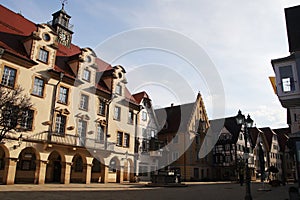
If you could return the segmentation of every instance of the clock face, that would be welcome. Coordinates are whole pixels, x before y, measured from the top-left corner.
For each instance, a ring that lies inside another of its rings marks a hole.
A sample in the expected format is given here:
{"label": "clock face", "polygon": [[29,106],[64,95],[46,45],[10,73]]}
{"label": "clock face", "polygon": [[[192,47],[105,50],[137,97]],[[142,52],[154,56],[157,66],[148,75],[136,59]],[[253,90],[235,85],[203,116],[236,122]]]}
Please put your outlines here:
{"label": "clock face", "polygon": [[64,31],[60,31],[58,35],[59,39],[59,42],[64,45],[67,46],[69,45],[69,37]]}

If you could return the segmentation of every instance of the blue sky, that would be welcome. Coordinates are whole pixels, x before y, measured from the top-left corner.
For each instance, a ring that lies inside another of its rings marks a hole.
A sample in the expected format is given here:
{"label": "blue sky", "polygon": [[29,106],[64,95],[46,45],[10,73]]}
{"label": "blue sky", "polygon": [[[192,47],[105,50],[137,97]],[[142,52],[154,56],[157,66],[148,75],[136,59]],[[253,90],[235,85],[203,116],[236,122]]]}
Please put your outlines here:
{"label": "blue sky", "polygon": [[[146,27],[153,27],[173,31],[182,35],[202,48],[212,62],[217,71],[223,86],[225,94],[225,109],[224,116],[231,116],[236,115],[239,109],[251,115],[258,127],[269,126],[273,128],[286,127],[286,111],[281,106],[267,78],[274,75],[270,61],[273,59],[289,55],[284,13],[284,8],[299,5],[300,1],[290,0],[239,1],[237,0],[217,1],[191,0],[187,1],[173,0],[157,0],[147,1],[129,0],[125,1],[119,0],[110,1],[98,0],[69,0],[65,7],[66,12],[72,16],[71,21],[74,27],[73,43],[81,47],[90,47],[98,50],[97,55],[105,60],[105,49],[101,49],[103,42],[115,35],[133,29],[142,29]],[[163,107],[172,103],[179,104],[193,101],[199,90],[203,96],[209,117],[214,118],[223,117],[219,115],[212,115],[213,107],[218,107],[218,101],[211,102],[212,92],[210,82],[201,74],[195,73],[193,66],[188,61],[175,54],[157,48],[133,51],[114,60],[111,64],[120,64],[126,68],[128,75],[128,86],[133,93],[142,90],[147,90],[150,94],[156,107]],[[1,4],[16,12],[20,12],[27,18],[37,23],[43,23],[52,20],[51,14],[60,9],[61,4],[59,0],[46,1],[34,0],[29,1],[11,0],[1,0]],[[138,81],[141,77],[150,78],[146,85]],[[203,66],[209,66],[207,62],[203,62]],[[180,41],[173,40],[178,45]],[[168,70],[173,73],[167,74]],[[184,48],[184,44],[180,44]]]}

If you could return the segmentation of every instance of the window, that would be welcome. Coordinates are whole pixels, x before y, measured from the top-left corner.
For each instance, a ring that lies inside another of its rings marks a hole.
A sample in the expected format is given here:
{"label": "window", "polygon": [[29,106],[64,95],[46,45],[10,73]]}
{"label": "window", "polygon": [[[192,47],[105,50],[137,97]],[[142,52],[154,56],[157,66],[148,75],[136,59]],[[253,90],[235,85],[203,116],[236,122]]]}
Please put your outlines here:
{"label": "window", "polygon": [[287,66],[281,67],[279,69],[280,77],[282,86],[282,90],[283,92],[287,92],[294,91],[295,90],[295,86],[294,81],[292,67],[291,65]]}
{"label": "window", "polygon": [[147,138],[147,129],[146,128],[142,128],[142,136],[143,138]]}
{"label": "window", "polygon": [[227,155],[226,157],[225,155],[225,161],[226,163],[230,163],[231,161],[231,157]]}
{"label": "window", "polygon": [[41,48],[39,52],[39,55],[38,60],[43,61],[41,62],[47,63],[48,61],[48,56],[49,52],[44,49]]}
{"label": "window", "polygon": [[114,119],[116,120],[120,120],[121,110],[121,108],[117,106],[116,106],[114,110]]}
{"label": "window", "polygon": [[225,146],[225,150],[228,151],[230,151],[230,144],[226,144]]}
{"label": "window", "polygon": [[142,114],[142,120],[145,121],[147,120],[147,112],[143,111]]}
{"label": "window", "polygon": [[16,74],[16,70],[5,66],[4,69],[4,70],[1,83],[2,85],[13,88],[15,84]]}
{"label": "window", "polygon": [[142,144],[142,152],[148,152],[148,151],[150,147],[149,140],[145,139],[143,139]]}
{"label": "window", "polygon": [[23,112],[21,124],[20,124],[22,129],[28,130],[32,130],[33,121],[34,111],[32,110],[28,110]]}
{"label": "window", "polygon": [[116,85],[116,88],[115,93],[119,95],[122,95],[122,87],[120,85]]}
{"label": "window", "polygon": [[98,113],[101,115],[105,116],[106,104],[106,102],[104,100],[100,99],[99,100],[99,109]]}
{"label": "window", "polygon": [[55,131],[55,133],[56,133],[60,135],[64,135],[65,134],[66,120],[66,116],[63,115],[59,113],[56,116]]}
{"label": "window", "polygon": [[113,173],[117,171],[117,165],[115,160],[113,158],[110,162],[109,167],[109,172],[113,172]]}
{"label": "window", "polygon": [[68,93],[69,89],[65,87],[61,86],[60,85],[59,96],[58,102],[60,103],[67,104],[68,98]]}
{"label": "window", "polygon": [[243,140],[243,136],[241,132],[239,135],[239,140]]}
{"label": "window", "polygon": [[128,117],[128,123],[133,124],[133,121],[134,115],[132,110],[129,110]]}
{"label": "window", "polygon": [[90,79],[91,73],[88,69],[84,69],[83,72],[83,80],[90,82]]}
{"label": "window", "polygon": [[172,152],[172,160],[174,161],[178,159],[179,157],[179,152],[175,151],[176,152]]}
{"label": "window", "polygon": [[82,94],[81,96],[80,105],[80,109],[87,110],[88,110],[88,106],[89,98],[87,95]]}
{"label": "window", "polygon": [[117,135],[117,146],[122,146],[123,142],[123,133],[122,132],[118,132]]}
{"label": "window", "polygon": [[96,142],[103,143],[104,143],[104,126],[100,124],[98,124],[97,129]]}
{"label": "window", "polygon": [[79,120],[78,123],[78,134],[81,146],[82,145],[86,144],[85,143],[86,134],[87,130],[87,122],[83,120]]}
{"label": "window", "polygon": [[40,78],[35,77],[34,82],[34,84],[32,94],[42,97],[44,93],[43,94],[44,90],[44,80]]}
{"label": "window", "polygon": [[126,133],[124,135],[124,147],[127,147],[128,149],[130,140],[130,135]]}
{"label": "window", "polygon": [[22,152],[20,159],[20,162],[19,160],[17,168],[24,171],[35,171],[36,169],[36,157],[34,153]]}
{"label": "window", "polygon": [[150,134],[151,136],[151,138],[155,138],[155,130],[151,130]]}

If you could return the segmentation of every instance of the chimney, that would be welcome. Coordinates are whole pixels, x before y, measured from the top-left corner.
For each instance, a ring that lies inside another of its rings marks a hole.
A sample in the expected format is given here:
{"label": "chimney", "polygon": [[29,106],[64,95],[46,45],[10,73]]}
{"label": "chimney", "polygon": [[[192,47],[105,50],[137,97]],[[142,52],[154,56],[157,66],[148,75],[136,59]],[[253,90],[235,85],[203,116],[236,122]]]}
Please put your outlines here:
{"label": "chimney", "polygon": [[174,105],[174,103],[171,103],[171,107],[175,106]]}

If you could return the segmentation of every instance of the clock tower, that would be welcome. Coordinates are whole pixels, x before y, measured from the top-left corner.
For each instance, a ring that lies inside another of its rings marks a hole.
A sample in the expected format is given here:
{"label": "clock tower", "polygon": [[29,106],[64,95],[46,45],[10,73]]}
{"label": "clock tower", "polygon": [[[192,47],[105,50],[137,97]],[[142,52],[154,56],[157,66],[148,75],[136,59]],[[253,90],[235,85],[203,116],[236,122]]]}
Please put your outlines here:
{"label": "clock tower", "polygon": [[64,9],[64,3],[62,3],[62,8],[58,11],[52,14],[53,18],[52,22],[50,25],[55,29],[58,36],[58,42],[63,45],[69,47],[70,47],[73,31],[72,32],[73,26],[73,25],[69,23],[71,16],[67,14],[65,10]]}

